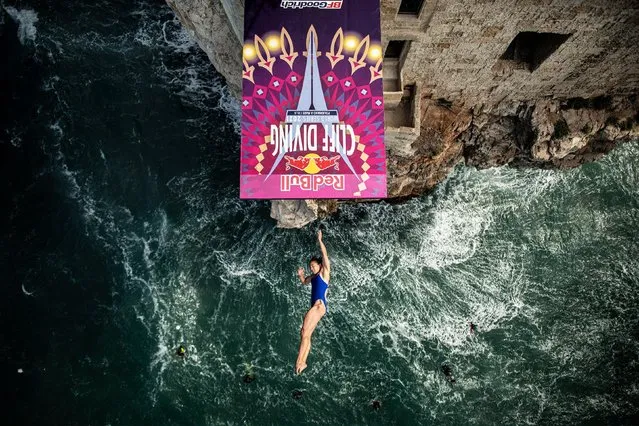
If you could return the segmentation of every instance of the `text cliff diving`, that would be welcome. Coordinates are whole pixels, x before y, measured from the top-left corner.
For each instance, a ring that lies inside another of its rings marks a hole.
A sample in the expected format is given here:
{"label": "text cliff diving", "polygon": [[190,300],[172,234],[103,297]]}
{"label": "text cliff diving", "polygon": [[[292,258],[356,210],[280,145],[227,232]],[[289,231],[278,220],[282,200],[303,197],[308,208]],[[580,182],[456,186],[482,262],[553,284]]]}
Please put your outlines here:
{"label": "text cliff diving", "polygon": [[[285,123],[287,124],[273,125],[270,126],[270,144],[273,145],[273,156],[283,153],[306,151],[318,151],[318,124],[302,125]],[[321,124],[324,131],[324,135],[321,141],[321,151],[326,152],[334,152],[345,153],[348,157],[354,153],[356,146],[356,139],[352,126],[345,124]]]}

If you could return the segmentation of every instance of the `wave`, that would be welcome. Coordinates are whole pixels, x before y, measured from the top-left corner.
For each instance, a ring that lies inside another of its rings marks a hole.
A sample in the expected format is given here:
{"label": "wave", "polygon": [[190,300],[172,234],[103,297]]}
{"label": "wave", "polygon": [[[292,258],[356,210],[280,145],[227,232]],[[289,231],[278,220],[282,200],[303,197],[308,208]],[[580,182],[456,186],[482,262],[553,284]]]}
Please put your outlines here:
{"label": "wave", "polygon": [[37,29],[35,24],[39,21],[38,15],[34,10],[28,9],[17,9],[14,7],[9,6],[3,8],[8,13],[12,20],[18,24],[18,30],[17,35],[21,44],[25,45],[30,42],[35,42],[37,33]]}

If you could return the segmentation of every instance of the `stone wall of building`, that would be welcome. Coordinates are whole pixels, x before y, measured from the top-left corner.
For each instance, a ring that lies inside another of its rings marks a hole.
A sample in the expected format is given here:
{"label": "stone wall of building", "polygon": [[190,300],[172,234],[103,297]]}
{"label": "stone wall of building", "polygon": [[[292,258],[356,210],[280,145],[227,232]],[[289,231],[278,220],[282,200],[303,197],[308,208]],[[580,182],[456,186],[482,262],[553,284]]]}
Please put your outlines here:
{"label": "stone wall of building", "polygon": [[[446,0],[426,0],[419,17],[396,14],[402,0],[382,0],[384,42],[391,40],[407,40],[411,42],[402,70],[403,84],[421,83],[422,94],[472,106],[479,104],[493,105],[506,101],[532,101],[545,98],[563,98],[625,95],[638,92],[639,83],[639,2],[634,0],[602,1],[584,0]],[[519,32],[542,32],[570,34],[569,38],[533,72],[513,66],[499,59]]]}

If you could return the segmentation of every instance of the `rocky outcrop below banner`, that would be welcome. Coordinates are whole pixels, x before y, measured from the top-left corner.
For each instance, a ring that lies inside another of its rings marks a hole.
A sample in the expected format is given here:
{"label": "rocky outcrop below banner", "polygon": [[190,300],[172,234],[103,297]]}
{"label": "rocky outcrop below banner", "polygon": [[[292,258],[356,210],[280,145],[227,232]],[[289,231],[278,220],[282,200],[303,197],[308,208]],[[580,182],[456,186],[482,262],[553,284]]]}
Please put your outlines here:
{"label": "rocky outcrop below banner", "polygon": [[[635,94],[624,96],[594,96],[590,98],[575,98],[553,99],[551,94],[532,100],[509,100],[488,104],[478,104],[457,96],[453,102],[442,98],[433,99],[430,95],[420,95],[419,136],[408,144],[398,139],[387,141],[388,198],[398,200],[420,195],[428,191],[444,179],[458,162],[463,161],[470,166],[484,168],[508,165],[520,167],[568,168],[599,159],[620,143],[639,138],[639,101]],[[209,57],[214,66],[226,79],[231,91],[239,97],[241,82],[241,36],[244,4],[242,0],[167,0],[179,18]],[[337,202],[332,200],[277,200],[272,202],[271,215],[281,227],[300,227],[337,211]]]}
{"label": "rocky outcrop below banner", "polygon": [[313,221],[326,217],[331,214],[336,212],[338,203],[337,200],[273,200],[271,203],[271,217],[277,221],[278,227],[287,228],[300,228]]}

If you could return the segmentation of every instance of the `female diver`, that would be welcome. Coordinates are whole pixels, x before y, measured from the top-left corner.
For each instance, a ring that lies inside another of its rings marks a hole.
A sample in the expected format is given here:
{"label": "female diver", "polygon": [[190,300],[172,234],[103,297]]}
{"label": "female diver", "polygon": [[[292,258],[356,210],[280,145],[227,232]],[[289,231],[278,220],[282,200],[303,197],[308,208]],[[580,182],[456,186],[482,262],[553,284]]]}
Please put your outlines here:
{"label": "female diver", "polygon": [[298,276],[303,285],[310,282],[312,286],[311,295],[311,306],[304,318],[301,330],[301,341],[295,369],[296,374],[300,374],[307,366],[306,361],[310,351],[311,343],[311,336],[319,321],[323,317],[327,311],[326,293],[329,287],[330,273],[330,262],[328,257],[326,248],[322,240],[322,231],[320,230],[317,235],[318,241],[322,254],[322,258],[315,257],[311,258],[309,265],[312,275],[305,277],[305,272],[303,267],[298,268]]}

